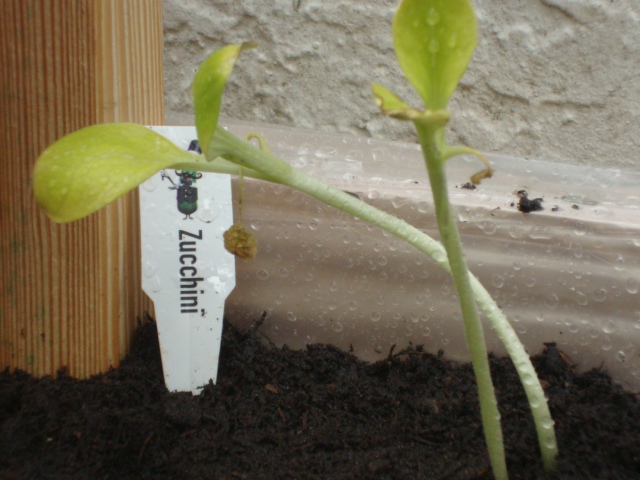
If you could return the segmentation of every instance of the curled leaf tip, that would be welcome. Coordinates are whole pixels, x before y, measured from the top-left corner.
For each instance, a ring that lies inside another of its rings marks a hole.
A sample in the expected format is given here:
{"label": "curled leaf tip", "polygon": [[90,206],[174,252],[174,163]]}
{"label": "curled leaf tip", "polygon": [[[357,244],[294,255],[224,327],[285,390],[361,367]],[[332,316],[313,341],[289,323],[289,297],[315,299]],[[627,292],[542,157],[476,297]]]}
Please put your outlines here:
{"label": "curled leaf tip", "polygon": [[482,180],[486,178],[490,178],[492,177],[494,172],[492,168],[489,167],[478,172],[471,177],[471,182],[476,185],[481,183]]}
{"label": "curled leaf tip", "polygon": [[252,140],[257,140],[260,151],[268,153],[272,153],[266,141],[262,135],[255,133],[251,133],[247,135],[246,140],[248,143]]}

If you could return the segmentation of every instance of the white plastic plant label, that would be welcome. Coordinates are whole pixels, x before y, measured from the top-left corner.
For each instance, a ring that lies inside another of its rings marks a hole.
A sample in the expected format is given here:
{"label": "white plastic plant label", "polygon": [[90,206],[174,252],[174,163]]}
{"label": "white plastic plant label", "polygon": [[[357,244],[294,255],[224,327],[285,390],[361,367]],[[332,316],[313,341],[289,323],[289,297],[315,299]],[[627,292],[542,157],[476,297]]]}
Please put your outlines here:
{"label": "white plastic plant label", "polygon": [[[233,224],[231,181],[228,175],[177,170],[163,170],[140,186],[141,239],[142,243],[142,284],[144,292],[154,301],[165,382],[169,391],[190,391],[195,394],[211,380],[215,383],[217,375],[225,300],[235,286],[235,268],[234,257],[224,249],[223,233]],[[150,127],[155,131],[166,137],[184,149],[195,149],[195,127]]]}

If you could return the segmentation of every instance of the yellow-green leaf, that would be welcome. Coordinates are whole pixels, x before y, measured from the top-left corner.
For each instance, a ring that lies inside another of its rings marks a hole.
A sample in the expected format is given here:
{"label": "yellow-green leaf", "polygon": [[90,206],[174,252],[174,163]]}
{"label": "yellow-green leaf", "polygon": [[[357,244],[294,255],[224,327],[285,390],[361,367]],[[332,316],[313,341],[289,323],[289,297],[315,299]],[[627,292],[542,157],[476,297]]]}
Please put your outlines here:
{"label": "yellow-green leaf", "polygon": [[391,115],[391,112],[399,111],[412,110],[408,105],[392,92],[385,87],[376,83],[372,83],[372,92],[377,105],[386,115]]}
{"label": "yellow-green leaf", "polygon": [[222,95],[226,82],[232,71],[237,58],[243,50],[256,47],[255,43],[250,42],[242,44],[228,45],[210,55],[199,67],[194,78],[192,90],[195,114],[195,120],[198,138],[203,152],[205,156],[209,150],[209,144],[217,125],[221,104]]}
{"label": "yellow-green leaf", "polygon": [[129,123],[112,123],[92,126],[76,131],[62,138],[46,149],[37,160],[33,175],[33,182],[36,199],[52,220],[59,222],[69,222],[83,217],[99,209],[134,188],[160,170],[188,161],[195,156],[184,151],[162,136],[141,125]]}
{"label": "yellow-green leaf", "polygon": [[443,126],[447,124],[450,118],[450,113],[446,110],[438,110],[434,111],[428,110],[419,110],[410,107],[387,88],[373,82],[372,89],[377,106],[387,115],[395,119],[425,122],[435,126]]}
{"label": "yellow-green leaf", "polygon": [[393,35],[396,54],[404,74],[423,99],[426,109],[433,110],[445,109],[449,100],[469,62],[476,44],[476,21],[472,6],[468,0],[403,0],[395,16],[393,24]]}

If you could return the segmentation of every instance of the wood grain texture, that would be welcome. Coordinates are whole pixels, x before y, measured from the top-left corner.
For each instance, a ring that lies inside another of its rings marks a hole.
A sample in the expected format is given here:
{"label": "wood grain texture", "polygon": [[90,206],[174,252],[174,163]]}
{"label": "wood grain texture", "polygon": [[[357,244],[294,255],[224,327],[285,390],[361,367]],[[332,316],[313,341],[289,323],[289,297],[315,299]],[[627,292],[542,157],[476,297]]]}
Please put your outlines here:
{"label": "wood grain texture", "polygon": [[72,224],[58,225],[48,220],[35,203],[30,178],[35,159],[48,145],[69,132],[91,124],[114,121],[131,121],[146,124],[162,124],[164,120],[162,57],[162,0],[3,0],[0,4],[0,161],[3,168],[0,177],[0,250],[1,254],[0,367],[20,368],[38,376],[55,373],[64,366],[71,375],[82,378],[116,366],[127,351],[136,321],[150,306],[140,287],[140,248],[137,195],[131,194],[99,212]]}

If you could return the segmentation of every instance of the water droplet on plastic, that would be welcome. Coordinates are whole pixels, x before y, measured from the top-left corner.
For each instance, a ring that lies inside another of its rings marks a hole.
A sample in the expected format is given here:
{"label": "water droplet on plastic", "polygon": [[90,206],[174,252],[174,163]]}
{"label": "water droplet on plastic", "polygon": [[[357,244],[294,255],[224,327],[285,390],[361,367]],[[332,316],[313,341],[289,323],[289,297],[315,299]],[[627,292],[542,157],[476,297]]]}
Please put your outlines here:
{"label": "water droplet on plastic", "polygon": [[621,350],[617,352],[616,356],[619,362],[626,362],[627,358],[627,356],[625,352]]}
{"label": "water droplet on plastic", "polygon": [[552,309],[556,308],[559,302],[558,296],[554,294],[550,294],[545,297],[545,304],[548,308]]}
{"label": "water droplet on plastic", "polygon": [[380,312],[374,311],[376,312],[372,312],[370,316],[371,321],[376,322],[377,322],[380,320],[381,316]]}
{"label": "water droplet on plastic", "polygon": [[292,312],[288,312],[287,315],[287,319],[291,322],[295,322],[297,319],[296,315]]}
{"label": "water droplet on plastic", "polygon": [[582,258],[584,253],[582,245],[578,243],[576,243],[572,250],[573,252],[574,257],[578,259]]}
{"label": "water droplet on plastic", "polygon": [[613,320],[609,319],[604,324],[602,328],[602,331],[607,334],[612,333],[615,331],[615,323]]}
{"label": "water droplet on plastic", "polygon": [[607,296],[607,290],[603,288],[598,288],[600,289],[596,289],[593,293],[593,297],[596,302],[603,302],[606,300]]}
{"label": "water droplet on plastic", "polygon": [[257,278],[261,280],[265,280],[269,278],[269,274],[267,270],[261,269],[262,270],[258,270],[256,274]]}
{"label": "water droplet on plastic", "polygon": [[486,235],[492,235],[495,233],[497,229],[497,225],[493,222],[489,221],[484,221],[479,223],[479,226]]}
{"label": "water droplet on plastic", "polygon": [[332,330],[338,333],[342,332],[344,328],[343,324],[341,322],[337,321],[332,324]]}
{"label": "water droplet on plastic", "polygon": [[632,294],[636,294],[638,291],[638,287],[639,281],[635,278],[631,277],[627,279],[626,284],[626,289],[628,293]]}
{"label": "water droplet on plastic", "polygon": [[575,227],[574,232],[577,236],[583,236],[586,234],[587,230],[587,228],[585,224],[581,223],[577,223]]}
{"label": "water droplet on plastic", "polygon": [[320,158],[330,158],[336,155],[337,151],[335,148],[319,148],[315,153],[316,156]]}
{"label": "water droplet on plastic", "polygon": [[504,278],[502,275],[494,275],[492,279],[492,284],[497,288],[502,288],[502,287],[504,284],[505,279]]}
{"label": "water droplet on plastic", "polygon": [[584,306],[588,304],[588,296],[583,293],[579,291],[576,291],[576,302],[579,306],[580,305]]}
{"label": "water droplet on plastic", "polygon": [[311,149],[311,145],[306,143],[304,143],[299,147],[298,154],[299,155],[306,155],[310,153]]}

